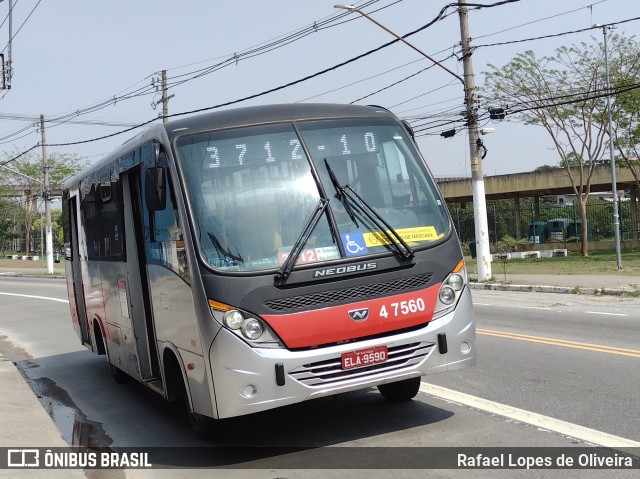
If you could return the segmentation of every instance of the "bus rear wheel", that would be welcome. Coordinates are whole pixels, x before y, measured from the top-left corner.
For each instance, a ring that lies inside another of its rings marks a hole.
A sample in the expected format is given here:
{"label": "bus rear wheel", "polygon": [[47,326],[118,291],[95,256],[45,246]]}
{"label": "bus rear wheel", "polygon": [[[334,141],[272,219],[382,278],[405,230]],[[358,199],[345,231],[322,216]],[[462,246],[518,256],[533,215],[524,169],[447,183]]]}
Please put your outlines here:
{"label": "bus rear wheel", "polygon": [[419,390],[422,378],[418,377],[408,379],[390,383],[378,385],[378,389],[382,396],[389,401],[396,402],[412,400],[417,394]]}
{"label": "bus rear wheel", "polygon": [[109,361],[109,366],[111,375],[115,382],[119,384],[123,384],[128,382],[128,380],[129,376],[123,371],[111,363]]}

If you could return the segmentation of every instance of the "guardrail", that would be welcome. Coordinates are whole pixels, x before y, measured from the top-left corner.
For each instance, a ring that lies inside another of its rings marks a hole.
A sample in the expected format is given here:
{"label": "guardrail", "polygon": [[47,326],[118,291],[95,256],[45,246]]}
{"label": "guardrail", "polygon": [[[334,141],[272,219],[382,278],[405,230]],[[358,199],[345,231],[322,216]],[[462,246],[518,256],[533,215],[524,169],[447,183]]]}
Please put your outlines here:
{"label": "guardrail", "polygon": [[37,255],[6,255],[6,259],[23,260],[37,261],[41,258]]}

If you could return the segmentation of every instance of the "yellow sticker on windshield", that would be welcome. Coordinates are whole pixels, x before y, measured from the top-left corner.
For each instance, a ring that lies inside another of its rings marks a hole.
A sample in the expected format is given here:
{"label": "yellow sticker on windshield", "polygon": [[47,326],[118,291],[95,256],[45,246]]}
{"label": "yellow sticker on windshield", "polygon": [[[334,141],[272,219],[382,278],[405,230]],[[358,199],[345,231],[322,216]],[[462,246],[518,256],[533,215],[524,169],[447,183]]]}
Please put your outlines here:
{"label": "yellow sticker on windshield", "polygon": [[[404,241],[408,243],[423,241],[433,241],[443,236],[442,234],[438,235],[434,226],[423,226],[425,227],[404,228],[395,230]],[[381,232],[366,232],[362,234],[367,247],[372,247],[389,244],[389,240],[385,234]]]}

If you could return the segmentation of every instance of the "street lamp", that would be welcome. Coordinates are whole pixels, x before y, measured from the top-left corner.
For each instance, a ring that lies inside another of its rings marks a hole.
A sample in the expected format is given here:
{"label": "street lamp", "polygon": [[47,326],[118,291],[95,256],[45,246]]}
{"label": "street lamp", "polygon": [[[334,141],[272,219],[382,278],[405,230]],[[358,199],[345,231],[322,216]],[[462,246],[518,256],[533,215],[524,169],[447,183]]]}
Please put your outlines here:
{"label": "street lamp", "polygon": [[488,281],[491,277],[491,259],[489,246],[488,225],[483,174],[480,160],[479,151],[482,146],[482,141],[479,137],[478,125],[476,113],[477,98],[475,89],[469,44],[469,36],[467,19],[466,0],[459,0],[460,29],[462,40],[462,50],[464,73],[464,79],[436,60],[356,7],[352,5],[336,4],[335,8],[345,9],[349,11],[358,13],[389,33],[453,76],[461,82],[464,88],[469,140],[471,173],[475,228],[476,251],[477,257],[477,273],[478,281]]}
{"label": "street lamp", "polygon": [[[619,219],[616,173],[614,155],[613,135],[610,96],[611,96],[608,63],[607,30],[612,26],[602,25],[604,40],[605,70],[607,95],[606,98],[608,118],[608,126],[611,174],[612,188],[613,216],[613,222],[616,256],[616,270],[622,270]],[[597,24],[593,26],[601,26]]]}

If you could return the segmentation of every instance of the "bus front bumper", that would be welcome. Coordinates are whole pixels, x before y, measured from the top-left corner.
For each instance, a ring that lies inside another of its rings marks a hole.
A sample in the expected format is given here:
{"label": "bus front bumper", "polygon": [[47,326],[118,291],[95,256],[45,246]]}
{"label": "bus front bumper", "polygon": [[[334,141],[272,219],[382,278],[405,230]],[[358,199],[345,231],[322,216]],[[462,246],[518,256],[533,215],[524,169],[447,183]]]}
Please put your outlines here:
{"label": "bus front bumper", "polygon": [[[455,309],[446,315],[430,322],[420,329],[357,342],[306,350],[268,349],[253,348],[225,328],[221,330],[210,350],[210,358],[216,402],[214,406],[218,419],[249,414],[320,397],[367,388],[414,377],[464,368],[476,364],[475,326],[473,319],[473,310],[469,288],[465,288]],[[389,358],[384,362],[368,366],[343,369],[341,360],[342,354],[386,345]],[[442,351],[442,332],[446,338],[446,352]],[[281,373],[279,382],[285,384],[277,385],[278,369]]]}

